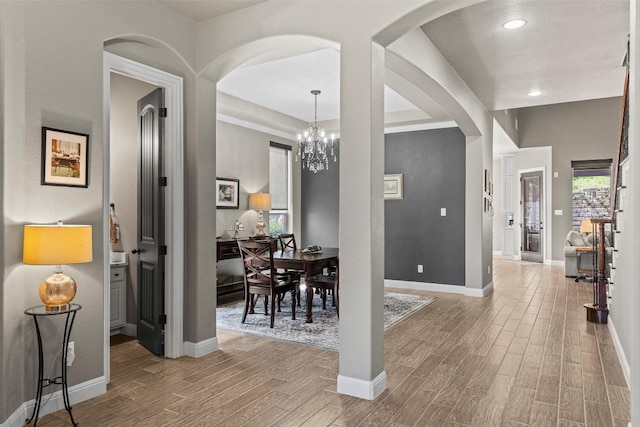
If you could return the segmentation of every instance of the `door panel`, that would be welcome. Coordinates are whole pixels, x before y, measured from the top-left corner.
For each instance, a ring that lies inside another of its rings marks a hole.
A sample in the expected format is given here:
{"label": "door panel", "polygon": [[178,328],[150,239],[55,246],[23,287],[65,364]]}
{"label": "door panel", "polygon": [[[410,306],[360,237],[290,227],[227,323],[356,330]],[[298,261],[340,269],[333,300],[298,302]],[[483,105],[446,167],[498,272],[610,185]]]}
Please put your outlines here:
{"label": "door panel", "polygon": [[542,219],[543,205],[543,178],[542,171],[521,174],[521,195],[522,217],[521,256],[522,260],[543,263],[543,223]]}
{"label": "door panel", "polygon": [[156,355],[164,356],[164,253],[162,249],[165,243],[164,234],[164,192],[159,180],[162,176],[163,152],[163,119],[160,113],[164,102],[163,89],[157,89],[138,101],[139,147],[138,206],[138,320],[137,337],[141,344]]}

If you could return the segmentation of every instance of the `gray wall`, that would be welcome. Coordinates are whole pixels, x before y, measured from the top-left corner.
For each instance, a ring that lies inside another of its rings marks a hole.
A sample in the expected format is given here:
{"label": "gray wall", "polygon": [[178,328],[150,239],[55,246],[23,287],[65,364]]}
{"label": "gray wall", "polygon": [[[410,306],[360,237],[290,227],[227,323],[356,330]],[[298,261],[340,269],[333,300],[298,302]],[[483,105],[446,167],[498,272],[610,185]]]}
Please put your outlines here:
{"label": "gray wall", "polygon": [[552,178],[552,210],[563,210],[563,216],[552,216],[552,260],[563,260],[563,243],[567,233],[571,229],[572,189],[571,160],[582,160],[616,158],[620,123],[621,97],[610,98],[521,109],[518,113],[521,148],[552,146],[552,172],[558,172],[558,178]]}
{"label": "gray wall", "polygon": [[[103,42],[121,34],[146,34],[169,45],[160,56],[166,58],[169,50],[180,53],[188,62],[195,62],[194,24],[159,5],[148,2],[93,2],[89,5],[77,2],[0,2],[0,16],[3,80],[5,109],[1,111],[4,123],[2,143],[4,173],[12,178],[3,187],[4,253],[4,274],[0,290],[3,301],[13,301],[1,307],[2,327],[0,417],[2,423],[23,404],[34,397],[37,372],[33,321],[22,313],[25,308],[41,304],[37,294],[38,283],[51,272],[51,268],[21,265],[22,227],[24,223],[52,223],[59,219],[71,224],[88,224],[93,226],[93,262],[65,267],[65,271],[78,281],[78,292],[74,300],[85,307],[79,312],[71,335],[78,357],[68,371],[69,386],[73,386],[92,380],[100,381],[104,373],[103,348],[104,338],[104,254],[103,187],[104,165],[103,124]],[[89,147],[88,188],[40,186],[41,125],[90,134]],[[47,322],[47,334],[53,325],[60,322]],[[57,341],[59,334],[50,334]],[[184,104],[189,105],[188,95]]]}
{"label": "gray wall", "polygon": [[[339,174],[340,166],[339,139],[334,148],[338,158],[335,164],[330,160],[328,169],[315,173],[305,169],[301,171],[301,237],[298,244],[301,248],[310,245],[319,245],[325,247],[339,247]],[[294,162],[294,168],[301,169],[301,162]]]}
{"label": "gray wall", "polygon": [[[465,286],[465,137],[459,128],[443,129],[385,135],[385,173],[404,173],[404,200],[386,200],[385,205],[385,279],[401,280]],[[424,265],[424,273],[417,273],[417,264]],[[446,208],[446,217],[440,215],[441,208]]]}

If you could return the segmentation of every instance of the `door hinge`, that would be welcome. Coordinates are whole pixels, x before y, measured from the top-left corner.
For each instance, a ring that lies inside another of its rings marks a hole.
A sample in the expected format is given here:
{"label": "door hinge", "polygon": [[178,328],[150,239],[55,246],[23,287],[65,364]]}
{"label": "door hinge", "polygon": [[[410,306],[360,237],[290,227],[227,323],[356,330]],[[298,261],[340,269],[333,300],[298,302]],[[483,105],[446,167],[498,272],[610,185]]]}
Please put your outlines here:
{"label": "door hinge", "polygon": [[158,251],[159,251],[159,255],[167,255],[167,246],[165,245],[160,245]]}
{"label": "door hinge", "polygon": [[159,316],[159,323],[162,325],[166,325],[167,319],[167,318],[166,314],[163,314]]}
{"label": "door hinge", "polygon": [[160,177],[159,181],[159,185],[165,187],[167,186],[167,177]]}
{"label": "door hinge", "polygon": [[166,118],[167,116],[167,108],[160,108],[159,111],[159,116],[163,118]]}

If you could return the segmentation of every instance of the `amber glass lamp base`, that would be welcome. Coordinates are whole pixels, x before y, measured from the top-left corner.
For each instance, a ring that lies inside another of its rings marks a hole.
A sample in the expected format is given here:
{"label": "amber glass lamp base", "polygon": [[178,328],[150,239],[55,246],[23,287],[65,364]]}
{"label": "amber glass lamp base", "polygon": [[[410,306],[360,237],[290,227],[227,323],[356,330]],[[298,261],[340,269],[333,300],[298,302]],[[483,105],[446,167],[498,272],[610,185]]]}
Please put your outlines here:
{"label": "amber glass lamp base", "polygon": [[54,274],[41,283],[39,289],[39,294],[40,298],[45,305],[47,310],[48,311],[52,312],[65,310],[76,295],[76,282],[70,277],[60,272]]}

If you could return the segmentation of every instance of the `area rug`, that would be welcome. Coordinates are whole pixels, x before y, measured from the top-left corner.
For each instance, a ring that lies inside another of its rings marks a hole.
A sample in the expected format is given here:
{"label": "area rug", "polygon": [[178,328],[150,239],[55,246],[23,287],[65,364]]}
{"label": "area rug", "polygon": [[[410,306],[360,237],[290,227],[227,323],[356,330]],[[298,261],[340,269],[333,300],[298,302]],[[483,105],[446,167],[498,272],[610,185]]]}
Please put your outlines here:
{"label": "area rug", "polygon": [[[264,307],[261,301],[256,304],[255,314],[248,314],[245,324],[241,323],[244,301],[217,307],[217,327],[225,330],[260,336],[273,339],[295,342],[332,350],[337,350],[339,346],[338,321],[335,308],[331,306],[331,297],[327,297],[327,310],[322,310],[321,300],[317,295],[313,299],[313,323],[309,324],[305,323],[305,307],[296,308],[296,320],[291,320],[291,309],[289,297],[281,305],[282,313],[276,313],[274,328],[269,328],[269,316],[264,316]],[[429,298],[413,295],[385,292],[384,303],[384,330],[432,302],[436,298]]]}

